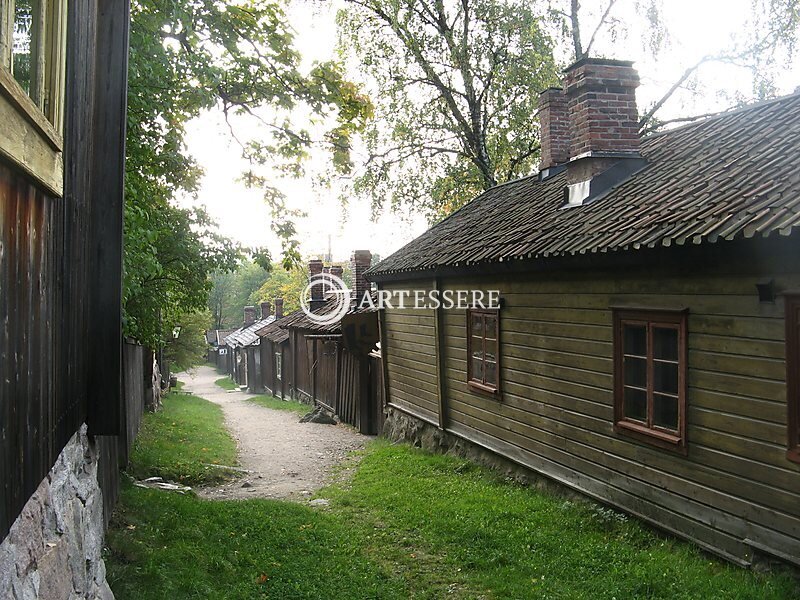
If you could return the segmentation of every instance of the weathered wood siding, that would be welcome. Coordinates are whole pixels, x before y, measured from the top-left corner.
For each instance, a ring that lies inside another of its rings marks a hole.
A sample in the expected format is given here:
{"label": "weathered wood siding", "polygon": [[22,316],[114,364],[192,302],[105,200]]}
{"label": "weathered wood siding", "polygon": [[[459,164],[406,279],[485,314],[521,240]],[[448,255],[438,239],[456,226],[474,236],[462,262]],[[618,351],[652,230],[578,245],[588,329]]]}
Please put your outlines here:
{"label": "weathered wood siding", "polygon": [[[755,283],[773,277],[777,289],[800,289],[800,274],[790,262],[755,265],[747,274],[720,274],[721,268],[686,275],[687,266],[672,270],[637,269],[443,280],[444,289],[500,289],[504,304],[501,314],[501,400],[467,389],[465,311],[441,311],[444,422],[448,430],[554,479],[744,564],[750,560],[753,547],[795,561],[800,560],[800,465],[786,460],[787,418],[785,379],[783,302],[780,298],[774,303],[759,303]],[[659,308],[688,307],[688,456],[680,456],[616,434],[613,429],[612,307],[625,305]],[[425,311],[387,310],[385,317],[390,404],[434,423],[440,422],[434,318]],[[384,284],[387,289],[422,289],[419,282]]]}
{"label": "weathered wood siding", "polygon": [[[438,385],[435,322],[435,310],[415,310],[409,306],[403,309],[397,308],[385,311],[385,317],[387,352],[390,357],[387,363],[388,379],[391,383],[391,402],[401,408],[412,408],[419,417],[438,425],[438,402],[437,389]],[[434,286],[419,282],[414,282],[413,290],[423,290],[427,293]],[[408,289],[408,286],[399,285],[395,289]],[[386,286],[389,290],[394,286]]]}

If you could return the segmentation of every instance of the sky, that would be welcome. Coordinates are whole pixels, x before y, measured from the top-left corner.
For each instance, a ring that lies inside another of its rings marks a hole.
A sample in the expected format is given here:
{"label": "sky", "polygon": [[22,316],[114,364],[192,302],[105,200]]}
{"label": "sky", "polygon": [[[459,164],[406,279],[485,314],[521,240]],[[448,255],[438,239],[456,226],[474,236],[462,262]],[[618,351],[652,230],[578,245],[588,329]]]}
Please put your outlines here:
{"label": "sky", "polygon": [[[687,67],[706,55],[715,54],[730,46],[731,36],[741,35],[747,26],[751,0],[661,0],[661,14],[669,36],[669,44],[656,60],[643,47],[641,32],[645,26],[633,10],[636,0],[619,0],[615,14],[628,25],[626,32],[614,39],[600,39],[594,54],[613,58],[634,60],[642,81],[636,95],[640,108],[656,101]],[[346,208],[340,204],[338,190],[318,189],[310,176],[300,180],[281,179],[275,174],[274,184],[283,191],[290,206],[304,211],[308,216],[297,221],[301,253],[307,257],[324,257],[330,245],[334,261],[345,261],[354,249],[366,249],[385,257],[426,230],[427,224],[419,215],[399,215],[386,211],[373,222],[369,202],[351,197]],[[188,149],[205,171],[197,198],[182,198],[181,204],[202,204],[218,223],[221,233],[247,246],[269,248],[276,259],[281,249],[270,228],[270,214],[258,191],[248,189],[237,179],[248,167],[231,137],[220,111],[210,111],[192,122],[187,135]],[[711,63],[701,68],[698,75],[703,93],[682,90],[667,103],[659,114],[662,119],[722,111],[731,105],[731,96],[720,96],[719,91],[751,93],[748,75],[737,68]],[[296,43],[308,68],[313,61],[333,58],[336,41],[335,15],[342,1],[315,2],[291,0],[288,16],[296,32]],[[786,72],[779,82],[780,94],[790,93],[800,85],[800,69],[796,66]],[[590,12],[603,10],[606,0],[585,0],[581,4]],[[324,156],[315,154],[311,164],[323,164]],[[589,13],[583,27],[589,32],[593,26]],[[358,82],[360,74],[352,71],[349,76]]]}

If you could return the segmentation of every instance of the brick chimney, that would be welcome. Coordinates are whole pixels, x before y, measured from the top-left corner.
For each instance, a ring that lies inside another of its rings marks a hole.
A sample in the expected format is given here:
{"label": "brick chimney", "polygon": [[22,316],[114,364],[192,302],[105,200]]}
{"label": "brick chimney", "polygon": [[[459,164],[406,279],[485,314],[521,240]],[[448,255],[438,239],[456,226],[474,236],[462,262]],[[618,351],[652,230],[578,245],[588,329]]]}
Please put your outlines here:
{"label": "brick chimney", "polygon": [[343,267],[336,265],[332,265],[330,268],[330,274],[341,279],[343,275]]}
{"label": "brick chimney", "polygon": [[271,312],[271,305],[269,301],[265,301],[260,303],[261,313],[261,320],[266,319],[270,316]]}
{"label": "brick chimney", "polygon": [[256,320],[257,310],[255,306],[244,306],[244,326],[246,327],[253,324]]}
{"label": "brick chimney", "polygon": [[549,171],[554,167],[564,164],[568,161],[570,153],[570,130],[568,106],[566,94],[562,88],[550,88],[540,93],[539,107],[541,153],[540,170],[545,178],[550,175]]}
{"label": "brick chimney", "polygon": [[639,84],[639,78],[632,62],[597,58],[585,58],[565,69],[564,85],[567,102],[570,128],[570,147],[567,174],[568,189],[566,194],[569,205],[580,205],[595,199],[638,170],[646,164],[639,152],[638,114],[636,104],[635,91]]}
{"label": "brick chimney", "polygon": [[370,250],[355,250],[352,254],[351,259],[352,281],[353,288],[352,292],[356,301],[356,306],[360,306],[364,296],[365,292],[369,291],[371,287],[364,275],[371,265],[372,256]]}
{"label": "brick chimney", "polygon": [[[319,284],[312,286],[311,291],[310,308],[314,310],[324,303],[324,286]],[[312,283],[319,280],[323,272],[323,262],[317,258],[309,262],[309,276]]]}
{"label": "brick chimney", "polygon": [[274,300],[275,312],[275,316],[277,320],[283,317],[283,298],[275,298]]}

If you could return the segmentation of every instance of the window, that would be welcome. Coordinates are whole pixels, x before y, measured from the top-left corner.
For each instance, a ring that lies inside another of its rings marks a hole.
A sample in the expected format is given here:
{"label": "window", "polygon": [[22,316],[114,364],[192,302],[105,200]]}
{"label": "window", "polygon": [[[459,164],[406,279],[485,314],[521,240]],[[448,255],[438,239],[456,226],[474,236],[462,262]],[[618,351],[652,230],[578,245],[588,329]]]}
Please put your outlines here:
{"label": "window", "polygon": [[276,376],[278,380],[282,380],[282,356],[280,352],[275,352],[275,358]]}
{"label": "window", "polygon": [[786,355],[786,366],[787,372],[786,379],[787,387],[788,423],[788,445],[787,458],[796,462],[800,462],[800,295],[787,295],[785,299]]}
{"label": "window", "polygon": [[467,369],[469,386],[480,391],[495,394],[499,393],[499,379],[500,375],[499,366],[499,311],[495,309],[467,309],[467,352],[468,356]]}
{"label": "window", "polygon": [[687,335],[686,311],[618,310],[614,310],[614,392],[615,428],[618,432],[667,449],[685,452]]}
{"label": "window", "polygon": [[3,0],[0,4],[0,120],[4,125],[4,134],[0,139],[0,154],[59,197],[63,189],[62,139],[66,51],[66,0]]}

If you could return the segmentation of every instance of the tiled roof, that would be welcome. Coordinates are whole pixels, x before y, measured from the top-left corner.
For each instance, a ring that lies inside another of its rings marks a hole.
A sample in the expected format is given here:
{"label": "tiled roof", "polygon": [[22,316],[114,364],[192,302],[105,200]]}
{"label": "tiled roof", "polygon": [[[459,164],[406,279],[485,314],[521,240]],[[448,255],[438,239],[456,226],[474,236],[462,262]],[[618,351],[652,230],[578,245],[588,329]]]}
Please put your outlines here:
{"label": "tiled roof", "polygon": [[265,319],[258,320],[246,327],[241,328],[230,334],[226,339],[226,344],[231,347],[241,347],[248,346],[260,340],[259,336],[256,333],[257,330],[274,321],[275,319],[274,315],[271,315]]}
{"label": "tiled roof", "polygon": [[787,236],[800,222],[800,93],[723,114],[642,139],[641,151],[649,164],[596,201],[583,206],[562,209],[566,179],[564,172],[540,183],[536,175],[492,188],[368,271],[367,275],[379,280],[381,275],[488,263],[602,252],[632,250],[647,247],[705,243],[779,233]]}
{"label": "tiled roof", "polygon": [[289,339],[289,333],[284,329],[282,325],[285,319],[295,313],[291,313],[291,314],[276,320],[263,326],[255,332],[260,338],[264,338],[274,343],[281,343]]}

